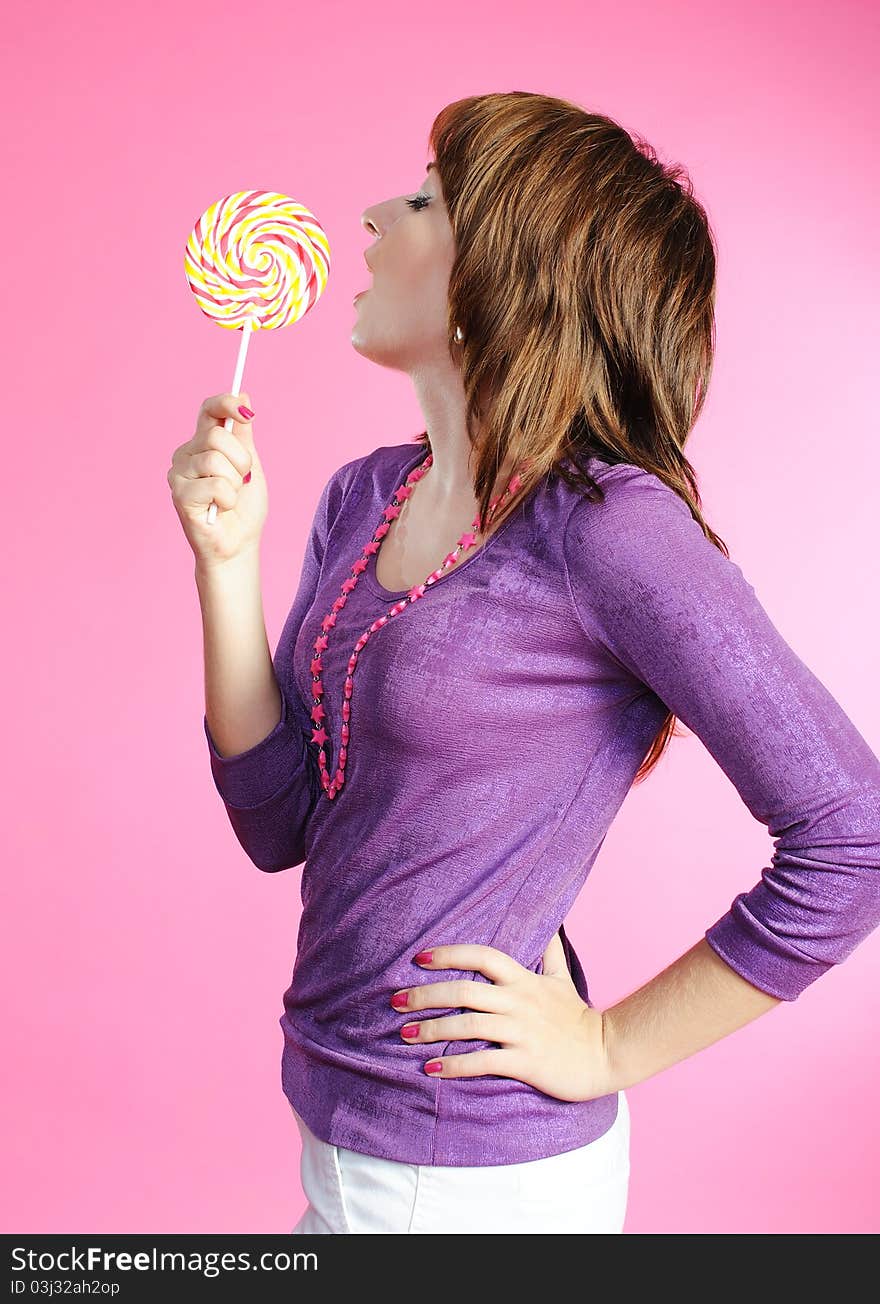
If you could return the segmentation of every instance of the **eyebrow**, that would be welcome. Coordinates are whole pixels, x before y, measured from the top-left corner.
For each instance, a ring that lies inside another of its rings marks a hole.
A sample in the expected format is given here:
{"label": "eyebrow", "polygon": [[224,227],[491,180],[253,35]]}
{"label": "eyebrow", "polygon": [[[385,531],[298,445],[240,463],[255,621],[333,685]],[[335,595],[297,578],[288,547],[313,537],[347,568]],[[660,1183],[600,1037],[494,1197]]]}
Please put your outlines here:
{"label": "eyebrow", "polygon": [[428,162],[426,166],[426,172],[428,172],[432,169],[436,168],[436,162]]}

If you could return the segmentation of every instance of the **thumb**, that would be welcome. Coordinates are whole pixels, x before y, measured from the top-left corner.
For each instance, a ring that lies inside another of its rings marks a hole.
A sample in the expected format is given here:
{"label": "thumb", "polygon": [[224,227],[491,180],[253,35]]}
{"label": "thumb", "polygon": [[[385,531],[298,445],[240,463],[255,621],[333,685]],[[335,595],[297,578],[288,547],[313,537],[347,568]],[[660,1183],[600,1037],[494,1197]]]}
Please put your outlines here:
{"label": "thumb", "polygon": [[542,956],[543,975],[564,975],[570,978],[570,974],[565,957],[565,953],[561,938],[557,929]]}
{"label": "thumb", "polygon": [[[233,432],[238,438],[251,457],[252,466],[261,466],[253,435],[253,422],[255,417],[251,397],[247,391],[241,390],[236,397],[237,401],[237,408],[233,421]],[[243,478],[246,485],[251,480],[251,470]],[[248,412],[252,413],[249,417],[244,414]]]}
{"label": "thumb", "polygon": [[255,453],[253,426],[255,415],[251,398],[247,392],[242,390],[235,396],[236,408],[234,415],[233,433],[238,437],[249,452]]}
{"label": "thumb", "polygon": [[252,399],[247,391],[243,390],[233,397],[232,401],[236,409],[233,415],[234,423],[233,431],[239,438],[252,440],[253,436],[252,424],[255,416]]}

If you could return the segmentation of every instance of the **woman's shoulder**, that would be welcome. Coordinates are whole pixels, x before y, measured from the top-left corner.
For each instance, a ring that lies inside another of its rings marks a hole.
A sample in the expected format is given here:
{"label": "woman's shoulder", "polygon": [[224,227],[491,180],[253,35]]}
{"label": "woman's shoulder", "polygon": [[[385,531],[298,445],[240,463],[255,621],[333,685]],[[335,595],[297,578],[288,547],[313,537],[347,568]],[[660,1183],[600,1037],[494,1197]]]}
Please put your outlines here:
{"label": "woman's shoulder", "polygon": [[566,466],[588,474],[601,490],[601,497],[588,495],[586,489],[563,481],[565,494],[571,499],[572,525],[584,530],[601,528],[605,531],[615,528],[627,529],[641,516],[648,514],[661,523],[664,519],[693,518],[690,508],[684,499],[658,475],[637,464],[625,461],[590,455],[580,457],[576,462],[569,458],[565,459]]}
{"label": "woman's shoulder", "polygon": [[567,488],[573,499],[562,538],[567,567],[589,579],[600,571],[628,577],[631,582],[653,576],[665,566],[681,569],[723,566],[724,557],[706,535],[686,500],[659,476],[634,463],[589,458],[586,465],[591,476],[601,488],[602,498],[589,498],[583,489]]}
{"label": "woman's shoulder", "polygon": [[324,485],[322,497],[332,508],[332,515],[336,515],[347,500],[359,500],[365,496],[370,497],[376,492],[383,493],[390,484],[389,497],[400,482],[394,478],[410,459],[413,463],[418,460],[416,445],[411,442],[405,444],[381,445],[365,453],[350,459],[338,466],[331,474]]}
{"label": "woman's shoulder", "polygon": [[344,463],[333,473],[332,480],[337,481],[342,488],[347,490],[362,473],[376,479],[393,478],[409,465],[417,463],[426,451],[424,445],[411,440],[403,443],[380,445],[365,453]]}

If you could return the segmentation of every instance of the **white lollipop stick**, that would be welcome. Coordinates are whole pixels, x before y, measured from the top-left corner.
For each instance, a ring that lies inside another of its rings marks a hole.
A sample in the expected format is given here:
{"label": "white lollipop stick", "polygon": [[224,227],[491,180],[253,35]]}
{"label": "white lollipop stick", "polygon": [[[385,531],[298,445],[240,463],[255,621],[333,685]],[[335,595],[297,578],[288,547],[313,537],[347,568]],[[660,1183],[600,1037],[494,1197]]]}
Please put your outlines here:
{"label": "white lollipop stick", "polygon": [[[232,193],[207,208],[190,232],[184,251],[184,274],[202,312],[223,327],[243,330],[231,393],[239,396],[251,332],[258,330],[277,330],[303,318],[325,290],[330,266],[330,249],[325,230],[308,208],[282,193],[265,190],[245,190]],[[218,503],[211,500],[206,513],[207,526],[217,521]],[[226,419],[224,429],[232,432],[235,418]]]}
{"label": "white lollipop stick", "polygon": [[[231,393],[236,396],[240,395],[248,348],[249,340],[253,332],[253,318],[249,316],[242,329],[242,334],[232,386]],[[206,519],[206,525],[211,525],[215,522],[217,513],[217,504],[213,500],[209,506]],[[231,432],[234,424],[234,418],[230,417],[224,422],[224,429]]]}

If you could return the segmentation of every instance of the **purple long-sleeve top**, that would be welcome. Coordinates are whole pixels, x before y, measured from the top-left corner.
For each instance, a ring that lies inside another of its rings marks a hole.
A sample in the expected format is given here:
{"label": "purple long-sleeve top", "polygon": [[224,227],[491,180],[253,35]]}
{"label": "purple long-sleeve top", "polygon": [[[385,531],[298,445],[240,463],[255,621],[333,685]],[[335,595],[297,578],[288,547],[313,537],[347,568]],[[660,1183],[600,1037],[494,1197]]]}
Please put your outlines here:
{"label": "purple long-sleeve top", "polygon": [[[584,972],[563,925],[668,708],[699,737],[775,840],[771,864],[704,934],[717,955],[753,985],[788,1002],[851,952],[880,922],[880,761],[828,691],[783,639],[738,567],[708,540],[683,500],[657,477],[633,465],[589,459],[587,467],[605,492],[604,502],[591,501],[554,472],[543,478],[493,534],[368,639],[354,673],[345,784],[331,801],[320,786],[310,664],[322,624],[399,486],[427,453],[421,442],[378,447],[336,470],[322,491],[307,544],[300,585],[274,654],[283,717],[267,737],[242,754],[221,757],[204,719],[213,776],[237,839],[256,867],[269,873],[302,865],[302,912],[291,984],[283,997],[282,1090],[318,1138],[365,1153],[424,1165],[487,1165],[525,1161],[573,1149],[600,1137],[616,1120],[618,1093],[570,1103],[503,1075],[440,1079],[424,1072],[426,1060],[491,1046],[484,1040],[408,1045],[398,1034],[404,1017],[388,1003],[395,989],[461,977],[490,982],[475,970],[426,971],[412,961],[419,948],[445,943],[482,943],[499,948],[536,973],[554,932],[559,930],[577,992],[591,1006]],[[337,618],[322,656],[328,773],[336,772],[347,662],[358,638],[405,593],[379,585],[373,554]],[[416,1013],[422,1019],[460,1011],[444,1007]]]}

